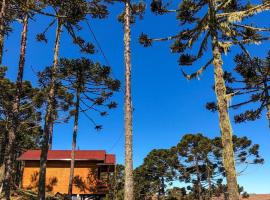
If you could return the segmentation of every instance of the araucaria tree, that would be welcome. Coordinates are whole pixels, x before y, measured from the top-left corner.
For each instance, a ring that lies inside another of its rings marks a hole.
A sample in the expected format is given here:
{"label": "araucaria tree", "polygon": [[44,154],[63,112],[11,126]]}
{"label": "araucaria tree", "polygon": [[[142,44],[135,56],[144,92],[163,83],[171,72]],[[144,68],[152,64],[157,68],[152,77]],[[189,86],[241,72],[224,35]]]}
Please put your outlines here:
{"label": "araucaria tree", "polygon": [[[213,197],[223,195],[228,196],[226,187],[224,187],[223,182],[224,176],[226,175],[222,160],[222,141],[220,137],[218,137],[211,139],[201,134],[185,134],[175,148],[171,148],[176,150],[178,156],[180,165],[178,166],[180,180],[192,185],[186,188],[190,190],[189,195],[194,199],[200,200],[201,199],[212,199]],[[259,154],[259,145],[255,144],[252,144],[252,141],[245,137],[238,137],[234,135],[232,140],[233,142],[233,148],[239,176],[250,164],[263,164],[264,160]],[[242,192],[238,188],[238,193]],[[219,191],[216,189],[219,188]]]}
{"label": "araucaria tree", "polygon": [[[14,83],[5,76],[7,69],[0,67],[0,91],[1,95],[0,102],[0,106],[1,142],[1,165],[5,163],[4,185],[5,195],[5,199],[10,199],[10,189],[18,186],[19,181],[20,177],[20,169],[15,168],[17,163],[16,158],[25,150],[32,148],[37,148],[36,144],[39,140],[41,132],[41,128],[39,124],[41,120],[39,108],[43,101],[39,101],[39,97],[40,91],[37,89],[32,87],[29,81],[22,81],[20,89],[20,112],[16,113],[16,118],[19,122],[16,128],[16,136],[14,140],[10,142],[8,136],[10,130],[13,125],[14,121],[14,102],[16,102],[17,94],[17,83]],[[12,148],[10,147],[10,143],[12,144]]]}
{"label": "araucaria tree", "polygon": [[6,20],[5,22],[6,17],[8,4],[7,0],[2,0],[1,2],[0,19],[0,64],[2,64],[3,51],[4,45],[5,30]]}
{"label": "araucaria tree", "polygon": [[[61,28],[61,31],[58,31],[59,35],[59,40],[60,40],[62,32],[66,30],[71,38],[74,44],[80,48],[81,53],[85,53],[92,54],[95,52],[93,44],[86,41],[78,35],[78,31],[82,30],[82,26],[79,23],[83,21],[87,21],[87,15],[89,15],[93,18],[100,18],[98,19],[105,18],[108,14],[107,7],[100,2],[90,2],[83,0],[73,0],[75,1],[70,0],[70,1],[61,2],[55,1],[44,2],[45,5],[53,7],[56,13],[49,13],[41,11],[45,7],[44,5],[40,6],[35,11],[43,15],[53,17],[51,21],[42,33],[36,35],[37,42],[38,41],[47,43],[48,41],[46,34],[49,29],[55,24],[60,24]],[[49,149],[52,149],[52,144],[53,130],[51,128],[49,138]],[[58,54],[56,59],[54,54],[54,60],[58,59]]]}
{"label": "araucaria tree", "polygon": [[[234,116],[234,120],[236,123],[240,123],[248,121],[253,121],[258,119],[266,112],[270,128],[270,99],[269,92],[270,70],[269,68],[270,64],[270,50],[268,56],[264,59],[257,57],[252,57],[248,54],[244,53],[239,54],[235,56],[234,60],[236,63],[235,69],[237,76],[233,73],[227,72],[224,73],[224,77],[226,84],[227,89],[227,93],[233,93],[235,97],[235,101],[237,96],[246,98],[244,100],[240,100],[244,98],[239,98],[239,102],[231,104],[229,107],[233,109],[237,109],[241,107],[245,107],[245,108],[249,105],[254,105],[254,109],[248,109],[241,113]],[[206,104],[206,108],[212,111],[216,111],[217,108],[215,102],[210,102]]]}
{"label": "araucaria tree", "polygon": [[[8,130],[8,139],[5,152],[6,156],[5,159],[5,171],[4,184],[6,199],[10,199],[10,191],[12,171],[12,160],[14,157],[14,150],[18,134],[17,129],[19,127],[20,123],[19,117],[20,113],[20,105],[21,93],[23,82],[23,78],[25,62],[26,48],[27,37],[28,27],[28,19],[30,15],[34,15],[26,8],[28,6],[35,7],[35,3],[30,3],[30,1],[20,2],[22,1],[8,1],[8,8],[13,7],[8,10],[9,13],[8,20],[6,21],[17,18],[22,21],[22,30],[20,48],[20,53],[16,84],[16,90],[15,97],[13,103],[13,109],[12,111],[13,115],[11,120],[12,122]],[[2,34],[0,34],[0,48],[2,52],[3,43],[2,39]],[[4,23],[4,28],[2,28],[0,23],[0,32],[5,30],[7,27],[7,22]]]}
{"label": "araucaria tree", "polygon": [[[212,63],[214,67],[215,91],[217,99],[217,105],[219,117],[219,122],[223,147],[223,162],[226,174],[229,200],[239,200],[233,148],[232,139],[233,133],[228,112],[228,105],[231,95],[226,93],[226,88],[223,76],[223,66],[222,55],[227,53],[231,46],[238,45],[245,50],[244,44],[254,43],[269,39],[257,33],[265,30],[241,23],[244,18],[250,17],[259,12],[270,9],[270,1],[264,1],[261,5],[253,6],[247,2],[243,5],[238,1],[234,1],[228,0],[224,1],[206,0],[183,0],[178,9],[174,10],[168,8],[169,4],[164,4],[159,0],[153,0],[151,6],[152,11],[158,14],[163,14],[171,12],[175,12],[180,23],[188,28],[173,36],[164,38],[151,39],[143,33],[140,38],[140,42],[145,46],[150,46],[155,41],[164,41],[173,40],[174,42],[171,48],[172,52],[180,54],[179,63],[182,66],[186,66],[191,65],[203,57],[208,58],[208,62],[204,65],[195,73],[188,75],[182,70],[184,76],[188,79],[196,78]],[[205,55],[209,44],[211,44],[211,57],[209,54]],[[194,48],[198,49],[198,53],[194,55],[190,54]]]}
{"label": "araucaria tree", "polygon": [[208,180],[209,188],[209,193],[211,190],[211,183],[212,179],[213,167],[214,163],[211,162],[208,156],[212,150],[212,146],[210,138],[205,137],[201,134],[189,134],[185,135],[177,145],[176,150],[179,156],[181,166],[179,167],[180,171],[180,179],[188,183],[193,183],[194,187],[194,199],[202,200],[204,195],[203,192],[203,182]]}
{"label": "araucaria tree", "polygon": [[132,112],[131,87],[131,51],[130,47],[131,35],[131,29],[130,25],[131,19],[131,14],[130,1],[128,0],[125,2],[124,25],[124,53],[125,75],[125,89],[124,112],[124,116],[125,138],[125,176],[124,195],[124,199],[127,200],[133,200],[134,196],[133,195],[134,191],[133,186],[133,161],[132,138]]}
{"label": "araucaria tree", "polygon": [[47,99],[47,104],[42,141],[42,146],[40,162],[40,166],[38,194],[38,198],[44,200],[45,198],[45,183],[46,171],[47,157],[48,151],[51,146],[53,128],[57,113],[56,112],[55,98],[56,92],[58,66],[59,54],[60,40],[63,27],[65,28],[72,38],[74,43],[80,47],[82,52],[93,53],[94,49],[93,45],[86,42],[81,38],[76,36],[76,33],[74,29],[81,29],[78,23],[86,19],[87,14],[90,14],[92,17],[99,18],[105,17],[107,15],[107,11],[104,6],[100,6],[99,2],[95,3],[89,2],[82,0],[71,0],[67,1],[44,1],[47,6],[51,6],[55,12],[54,14],[46,13],[40,11],[41,9],[38,10],[39,13],[47,15],[54,17],[52,21],[48,26],[43,33],[37,35],[37,40],[47,42],[47,39],[45,33],[50,27],[56,23],[56,34],[54,46],[54,51],[53,64],[51,70],[51,74],[49,84],[49,89]]}
{"label": "araucaria tree", "polygon": [[[73,98],[74,98],[73,94],[69,93],[68,89],[62,85],[60,81],[59,80],[59,68],[55,75],[55,79],[57,80],[54,86],[54,100],[53,104],[54,108],[53,113],[54,119],[53,123],[61,123],[66,122],[68,121],[70,117],[68,112],[73,105]],[[53,66],[50,67],[47,67],[42,71],[38,73],[40,89],[41,93],[39,96],[39,101],[43,103],[40,105],[43,109],[47,109],[49,91],[51,90],[51,84],[52,70]],[[41,138],[41,147],[44,148],[44,138]],[[48,139],[46,144],[49,146],[49,140],[50,136],[49,135],[47,139]],[[48,112],[45,112],[45,118],[47,113]],[[44,137],[44,130],[43,133],[42,137]],[[43,118],[44,120],[44,116],[42,116]]]}
{"label": "araucaria tree", "polygon": [[125,85],[124,116],[125,138],[125,175],[124,198],[126,200],[134,200],[133,171],[133,159],[132,140],[133,136],[132,129],[132,111],[133,111],[131,95],[131,24],[135,19],[135,15],[141,15],[145,9],[145,5],[141,2],[137,4],[133,4],[128,0],[124,1],[125,7],[124,11],[119,17],[119,21],[123,22],[124,26],[124,53],[125,75]]}
{"label": "araucaria tree", "polygon": [[54,120],[55,106],[55,92],[56,78],[56,74],[58,66],[58,57],[60,41],[60,36],[62,27],[61,20],[58,20],[56,31],[56,35],[54,47],[54,54],[53,65],[49,89],[48,95],[46,112],[45,121],[42,139],[42,147],[40,161],[39,185],[38,190],[38,195],[40,200],[44,200],[45,198],[45,183],[46,171],[47,155],[49,147],[48,144],[50,133],[52,131],[53,127]]}
{"label": "araucaria tree", "polygon": [[167,186],[172,185],[174,180],[177,180],[177,170],[179,166],[177,152],[172,149],[153,149],[147,156],[144,160],[143,164],[139,167],[134,170],[135,190],[135,195],[134,200],[146,199],[150,199],[154,196],[157,196],[158,199],[162,199],[165,197]]}
{"label": "araucaria tree", "polygon": [[[76,144],[79,120],[79,116],[80,112],[84,112],[91,111],[98,112],[102,117],[107,115],[106,109],[111,109],[116,107],[116,103],[109,100],[113,93],[119,89],[120,85],[120,81],[116,80],[111,77],[111,71],[110,67],[103,66],[90,60],[85,58],[80,59],[61,59],[59,63],[59,80],[67,90],[75,96],[75,108],[71,112],[72,116],[74,116],[73,135],[72,144],[71,163],[69,183],[68,192],[69,195],[72,195],[72,190],[74,174]],[[100,125],[96,125],[93,119],[91,119],[94,124],[96,129],[100,129],[102,127]]]}
{"label": "araucaria tree", "polygon": [[[168,149],[154,149],[145,157],[143,164],[138,167],[134,170],[134,200],[149,200],[155,197],[158,199],[170,199],[171,186],[178,183],[184,186],[183,188],[174,188],[174,192],[178,193],[177,199],[191,200],[210,200],[216,197],[225,196],[227,200],[227,188],[224,184],[225,180],[225,172],[222,160],[222,142],[220,137],[213,138],[209,138],[200,133],[196,134],[187,134],[183,136],[177,145]],[[259,145],[253,143],[246,137],[238,137],[234,135],[233,138],[233,147],[237,169],[237,174],[239,175],[247,169],[250,164],[263,164],[264,160],[259,153]],[[243,188],[239,186],[237,191],[239,194],[243,193]]]}
{"label": "araucaria tree", "polygon": [[38,2],[31,0],[24,0],[26,1],[20,0],[1,0],[0,3],[0,64],[2,64],[3,57],[4,51],[4,42],[5,38],[12,30],[12,23],[16,21],[25,21],[22,19],[26,16],[25,13],[29,13],[30,12],[26,9],[28,6],[34,8],[34,5],[38,3]]}

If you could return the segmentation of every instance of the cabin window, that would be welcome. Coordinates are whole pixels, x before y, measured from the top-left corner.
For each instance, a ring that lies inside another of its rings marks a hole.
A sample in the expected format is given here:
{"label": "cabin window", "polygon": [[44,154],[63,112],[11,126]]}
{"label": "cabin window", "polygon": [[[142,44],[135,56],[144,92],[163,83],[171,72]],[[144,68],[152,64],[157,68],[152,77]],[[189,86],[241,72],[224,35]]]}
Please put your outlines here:
{"label": "cabin window", "polygon": [[98,170],[98,179],[102,181],[107,181],[108,179],[108,170],[106,166],[101,166],[103,167],[99,167]]}

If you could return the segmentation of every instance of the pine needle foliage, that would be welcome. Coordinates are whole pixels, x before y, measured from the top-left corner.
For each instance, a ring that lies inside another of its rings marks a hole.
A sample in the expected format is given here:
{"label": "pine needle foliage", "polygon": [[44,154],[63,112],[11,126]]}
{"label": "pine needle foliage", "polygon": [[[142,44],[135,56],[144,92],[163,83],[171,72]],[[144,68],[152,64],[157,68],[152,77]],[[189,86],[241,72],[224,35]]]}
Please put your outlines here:
{"label": "pine needle foliage", "polygon": [[[222,141],[220,137],[210,138],[200,133],[195,134],[185,134],[175,146],[167,149],[154,149],[148,153],[142,164],[134,170],[134,184],[135,200],[145,199],[150,200],[154,197],[164,200],[173,200],[177,199],[190,200],[197,200],[201,199],[205,200],[209,200],[215,197],[228,196],[227,186],[225,184],[225,178],[226,174],[222,160]],[[233,146],[238,175],[242,175],[250,165],[261,165],[265,162],[260,153],[259,144],[253,144],[251,140],[246,137],[241,137],[233,136]],[[248,195],[244,192],[243,187],[238,186],[237,191],[239,194]],[[123,185],[119,184],[118,193],[119,195],[123,189]],[[116,181],[119,182],[123,181],[123,177],[120,176]],[[175,187],[171,187],[178,184],[182,184],[182,188]]]}
{"label": "pine needle foliage", "polygon": [[[149,38],[147,34],[142,33],[138,41],[145,47],[151,46],[153,42],[166,41],[173,41],[171,48],[172,53],[176,53],[179,54],[179,64],[181,68],[187,65],[191,65],[197,61],[205,55],[209,48],[209,42],[211,39],[211,30],[209,26],[211,24],[209,20],[215,20],[214,30],[218,32],[218,45],[222,54],[227,54],[233,46],[238,46],[245,49],[245,44],[258,44],[265,40],[269,40],[270,38],[266,37],[270,29],[253,25],[241,21],[251,17],[259,13],[270,9],[270,1],[265,1],[259,5],[253,5],[249,2],[243,3],[235,0],[219,1],[215,1],[215,12],[214,19],[211,19],[209,10],[209,2],[205,0],[185,0],[179,4],[179,7],[175,10],[170,9],[170,3],[165,3],[160,0],[154,0],[151,4],[151,10],[157,14],[162,14],[174,12],[176,13],[177,18],[182,25],[188,27],[173,36],[161,38]],[[186,74],[183,70],[183,74],[187,79],[198,78],[202,73],[212,62],[210,62],[212,58],[209,58],[205,65],[195,72],[191,74]],[[191,53],[191,48],[197,49],[197,53]]]}
{"label": "pine needle foliage", "polygon": [[[248,54],[244,53],[239,54],[235,56],[234,60],[236,64],[234,70],[236,73],[224,72],[224,78],[226,82],[227,89],[227,93],[230,93],[234,95],[235,100],[234,102],[238,100],[238,102],[231,105],[229,107],[236,110],[242,108],[246,108],[251,105],[252,109],[248,109],[234,116],[234,121],[237,123],[242,123],[248,121],[254,121],[261,118],[265,111],[267,116],[268,120],[270,119],[270,110],[269,103],[270,105],[269,92],[269,84],[270,76],[269,72],[270,60],[270,53],[269,51],[267,57],[264,59],[257,57],[252,57]],[[217,108],[215,102],[210,102],[206,104],[206,108],[214,112],[218,109]]]}
{"label": "pine needle foliage", "polygon": [[[17,124],[17,138],[14,142],[16,147],[12,155],[12,169],[13,183],[17,186],[20,182],[20,170],[18,167],[17,169],[18,163],[16,160],[21,153],[29,149],[35,148],[39,148],[39,143],[41,135],[42,129],[40,125],[42,119],[41,108],[42,101],[39,97],[42,92],[38,88],[34,88],[29,81],[24,81],[22,84],[21,93],[20,110],[19,115],[15,115],[13,111],[14,107],[14,103],[16,95],[16,84],[6,77],[7,67],[0,67],[0,89],[1,93],[0,104],[0,128],[1,126],[0,141],[1,148],[0,155],[0,165],[4,164],[4,158],[6,155],[7,142],[8,138],[7,136],[10,128],[15,120],[15,118],[21,122]],[[12,188],[15,185],[11,185]]]}

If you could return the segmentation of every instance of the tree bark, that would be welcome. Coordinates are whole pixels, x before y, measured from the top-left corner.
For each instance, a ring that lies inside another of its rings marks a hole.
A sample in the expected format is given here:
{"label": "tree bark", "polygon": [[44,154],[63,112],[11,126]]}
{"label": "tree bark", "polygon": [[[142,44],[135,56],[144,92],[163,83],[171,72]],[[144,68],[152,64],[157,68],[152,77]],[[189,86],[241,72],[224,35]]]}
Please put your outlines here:
{"label": "tree bark", "polygon": [[196,157],[196,172],[197,176],[198,188],[198,200],[202,200],[203,199],[202,196],[202,191],[201,180],[199,166],[198,160]]}
{"label": "tree bark", "polygon": [[75,155],[76,145],[77,135],[78,127],[79,113],[80,97],[80,93],[81,92],[77,91],[76,98],[76,104],[74,120],[73,136],[72,145],[71,160],[70,175],[69,179],[68,194],[71,195],[72,195],[72,190],[74,174],[75,160]]}
{"label": "tree bark", "polygon": [[228,101],[226,93],[226,88],[223,76],[223,71],[222,66],[223,64],[219,47],[218,41],[217,22],[216,18],[215,1],[213,0],[209,0],[210,22],[209,28],[210,28],[211,39],[213,58],[215,86],[215,91],[217,99],[217,103],[219,119],[219,124],[221,131],[221,135],[223,150],[223,163],[226,175],[227,184],[229,200],[239,200],[239,196],[235,164],[233,147],[232,134],[233,136],[231,124],[228,111]]}
{"label": "tree bark", "polygon": [[267,106],[267,119],[268,117],[269,129],[270,127],[270,104],[268,105]]}
{"label": "tree bark", "polygon": [[[54,129],[53,122],[50,126],[49,133],[49,150],[52,150],[53,136],[53,127]],[[54,116],[53,118],[55,119],[57,117]]]}
{"label": "tree bark", "polygon": [[52,140],[53,130],[53,126],[51,126],[50,129],[49,143],[49,150],[52,150]]}
{"label": "tree bark", "polygon": [[16,142],[16,135],[17,127],[19,126],[19,122],[18,121],[19,115],[20,99],[22,87],[23,75],[25,63],[26,47],[27,38],[28,26],[28,16],[26,13],[25,16],[23,20],[23,27],[21,39],[21,46],[18,71],[16,85],[16,92],[15,101],[13,105],[13,111],[12,115],[13,115],[12,123],[9,128],[8,133],[8,142],[6,148],[5,169],[4,182],[5,198],[8,200],[10,199],[10,188],[12,184],[11,180],[11,176],[13,167],[12,162],[14,159],[14,149]]}
{"label": "tree bark", "polygon": [[237,181],[235,164],[232,137],[232,129],[229,117],[228,110],[228,101],[226,95],[226,89],[224,81],[223,76],[222,64],[221,55],[219,51],[219,47],[217,45],[213,45],[214,62],[215,84],[215,90],[217,98],[218,111],[219,117],[219,123],[221,131],[221,135],[223,148],[223,164],[225,169],[228,189],[229,200],[239,200],[238,186]]}
{"label": "tree bark", "polygon": [[4,173],[5,167],[4,165],[0,165],[0,194],[2,194],[3,182]]}
{"label": "tree bark", "polygon": [[124,199],[127,200],[132,200],[134,199],[133,192],[133,166],[132,133],[132,112],[131,89],[131,51],[130,47],[131,35],[130,22],[131,14],[129,1],[126,1],[125,4],[124,28],[124,49],[125,71],[125,103],[124,107],[125,129],[125,176],[124,195]]}
{"label": "tree bark", "polygon": [[217,98],[218,111],[219,117],[219,123],[221,131],[221,136],[223,148],[223,164],[225,169],[228,189],[229,200],[239,200],[238,188],[237,181],[235,164],[232,137],[232,129],[229,117],[228,110],[228,100],[226,94],[226,89],[223,77],[222,61],[220,52],[217,41],[217,37],[212,37],[212,46],[214,58],[213,64],[214,62],[215,85],[215,90]]}
{"label": "tree bark", "polygon": [[46,173],[47,157],[49,147],[49,143],[50,131],[52,130],[54,121],[55,113],[55,101],[55,91],[56,79],[56,75],[58,68],[58,60],[59,52],[60,40],[62,25],[60,19],[58,19],[54,49],[54,58],[53,63],[51,80],[49,93],[47,106],[46,111],[45,121],[43,135],[41,154],[40,161],[39,183],[38,192],[38,200],[45,200]]}
{"label": "tree bark", "polygon": [[[23,30],[21,40],[21,47],[19,63],[19,67],[17,79],[17,93],[20,94],[22,88],[22,84],[24,68],[25,64],[26,46],[27,41],[28,25],[28,14],[25,14],[25,16],[23,20]],[[17,100],[19,103],[20,97],[20,96],[19,95]]]}
{"label": "tree bark", "polygon": [[3,51],[4,45],[4,37],[5,33],[4,28],[4,20],[6,12],[7,0],[2,0],[2,4],[0,14],[0,64],[2,64]]}
{"label": "tree bark", "polygon": [[[268,87],[267,80],[263,80],[265,81],[263,82],[265,95],[267,99],[267,102],[269,102],[269,96],[270,96],[268,91]],[[267,113],[268,125],[270,129],[270,104],[269,104],[266,106],[267,110]]]}
{"label": "tree bark", "polygon": [[[7,141],[8,136],[8,132],[6,131],[4,131],[0,134],[2,134],[0,145],[1,145],[0,148],[0,166],[4,165],[5,156],[5,152],[6,146],[8,139]],[[2,178],[1,176],[0,180]]]}
{"label": "tree bark", "polygon": [[206,165],[207,169],[207,175],[208,189],[208,199],[211,200],[212,196],[212,183],[211,179],[212,175],[210,167],[208,161],[207,163],[207,167]]}
{"label": "tree bark", "polygon": [[229,200],[239,200],[238,186],[237,181],[235,164],[232,137],[232,129],[229,117],[228,110],[228,100],[226,94],[226,89],[223,77],[222,61],[220,52],[217,44],[216,39],[213,39],[212,45],[214,58],[214,62],[215,84],[215,90],[217,98],[218,111],[219,117],[219,123],[221,131],[221,136],[223,148],[223,164],[225,169],[228,189]]}
{"label": "tree bark", "polygon": [[166,187],[164,178],[162,175],[161,180],[161,185],[162,183],[161,190],[161,195],[163,199],[165,195],[165,187]]}

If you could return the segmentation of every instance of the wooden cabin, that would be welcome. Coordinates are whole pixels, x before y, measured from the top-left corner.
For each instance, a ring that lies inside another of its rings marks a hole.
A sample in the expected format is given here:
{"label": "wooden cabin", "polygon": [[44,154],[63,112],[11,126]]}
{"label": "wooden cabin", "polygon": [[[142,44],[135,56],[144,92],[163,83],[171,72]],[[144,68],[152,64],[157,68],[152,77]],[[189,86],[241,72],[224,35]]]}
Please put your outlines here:
{"label": "wooden cabin", "polygon": [[[115,155],[111,154],[107,154],[105,150],[76,150],[75,155],[74,181],[73,186],[73,196],[78,194],[82,196],[103,197],[109,192],[109,182],[110,174],[114,172],[116,160]],[[49,150],[47,160],[46,183],[46,191],[53,194],[59,193],[64,194],[68,194],[68,188],[70,171],[71,151],[69,150]],[[40,150],[28,150],[17,159],[23,161],[23,167],[24,165],[22,180],[22,188],[37,191],[40,162]]]}

